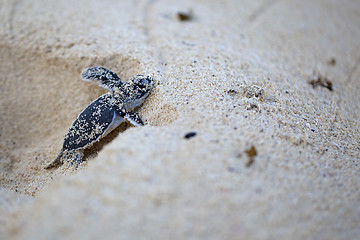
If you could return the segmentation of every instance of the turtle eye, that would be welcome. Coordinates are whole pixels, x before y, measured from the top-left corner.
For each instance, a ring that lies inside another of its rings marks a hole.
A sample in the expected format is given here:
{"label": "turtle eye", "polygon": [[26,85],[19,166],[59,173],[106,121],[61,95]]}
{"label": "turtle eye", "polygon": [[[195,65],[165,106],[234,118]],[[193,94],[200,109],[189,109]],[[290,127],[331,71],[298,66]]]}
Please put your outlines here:
{"label": "turtle eye", "polygon": [[140,82],[139,80],[137,84],[139,88],[145,88],[148,83],[149,82],[145,79],[141,79]]}

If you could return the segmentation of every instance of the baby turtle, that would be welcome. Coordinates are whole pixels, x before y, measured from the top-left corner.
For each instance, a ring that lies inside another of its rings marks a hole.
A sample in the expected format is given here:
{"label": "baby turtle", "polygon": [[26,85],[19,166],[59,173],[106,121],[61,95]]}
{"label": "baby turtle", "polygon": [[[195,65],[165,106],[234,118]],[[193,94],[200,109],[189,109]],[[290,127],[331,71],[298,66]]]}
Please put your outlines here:
{"label": "baby turtle", "polygon": [[101,138],[105,136],[121,124],[125,119],[135,126],[143,126],[144,124],[139,115],[130,111],[143,103],[153,87],[154,80],[150,76],[137,75],[129,79],[129,81],[124,83],[114,72],[102,67],[92,67],[84,70],[81,76],[84,81],[96,81],[102,87],[110,91],[104,94],[94,101],[80,113],[66,133],[62,149],[54,161],[45,167],[47,169],[61,165],[65,161],[72,165],[78,165],[81,163],[84,149],[88,148]]}

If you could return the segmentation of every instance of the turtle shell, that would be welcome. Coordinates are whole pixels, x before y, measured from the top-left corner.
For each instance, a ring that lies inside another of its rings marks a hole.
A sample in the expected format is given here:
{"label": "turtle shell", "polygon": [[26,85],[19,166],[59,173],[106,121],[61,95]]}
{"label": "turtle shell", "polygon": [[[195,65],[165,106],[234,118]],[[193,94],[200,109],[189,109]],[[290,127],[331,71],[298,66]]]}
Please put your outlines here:
{"label": "turtle shell", "polygon": [[119,125],[123,120],[117,112],[115,106],[113,102],[113,98],[111,94],[108,93],[101,96],[93,102],[79,114],[79,115],[67,132],[64,139],[63,150],[71,151],[78,149],[83,149],[88,147]]}

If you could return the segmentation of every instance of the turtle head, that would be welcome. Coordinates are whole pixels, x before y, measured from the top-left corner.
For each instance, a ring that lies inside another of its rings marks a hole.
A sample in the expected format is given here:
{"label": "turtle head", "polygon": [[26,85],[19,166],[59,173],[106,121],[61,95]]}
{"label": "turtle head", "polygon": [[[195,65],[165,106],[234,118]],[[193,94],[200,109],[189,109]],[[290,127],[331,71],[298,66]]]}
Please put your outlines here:
{"label": "turtle head", "polygon": [[153,78],[149,77],[150,76],[145,77],[144,75],[135,75],[135,76],[131,78],[125,83],[124,88],[126,95],[124,107],[127,109],[132,109],[140,105],[144,102],[146,98],[149,94],[152,88],[153,88],[154,82]]}

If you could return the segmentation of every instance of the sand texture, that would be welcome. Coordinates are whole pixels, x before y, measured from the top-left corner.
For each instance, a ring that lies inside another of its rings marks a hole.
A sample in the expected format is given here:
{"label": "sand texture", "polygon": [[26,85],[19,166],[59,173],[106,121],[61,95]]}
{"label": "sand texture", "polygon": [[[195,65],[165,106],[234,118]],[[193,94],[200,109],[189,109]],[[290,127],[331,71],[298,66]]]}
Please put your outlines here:
{"label": "sand texture", "polygon": [[[0,239],[273,239],[360,239],[360,225],[360,0],[326,0],[190,1],[119,1],[113,0],[93,1],[1,0],[0,5],[0,90],[1,94],[0,181]],[[134,127],[126,122],[86,152],[84,161],[78,169],[67,165],[49,171],[42,168],[54,159],[61,148],[66,131],[82,109],[106,91],[98,86],[81,80],[80,76],[82,69],[93,66],[103,66],[116,72],[125,81],[135,74],[148,75],[156,79],[156,86],[144,104],[136,110],[147,124],[143,127]]]}

